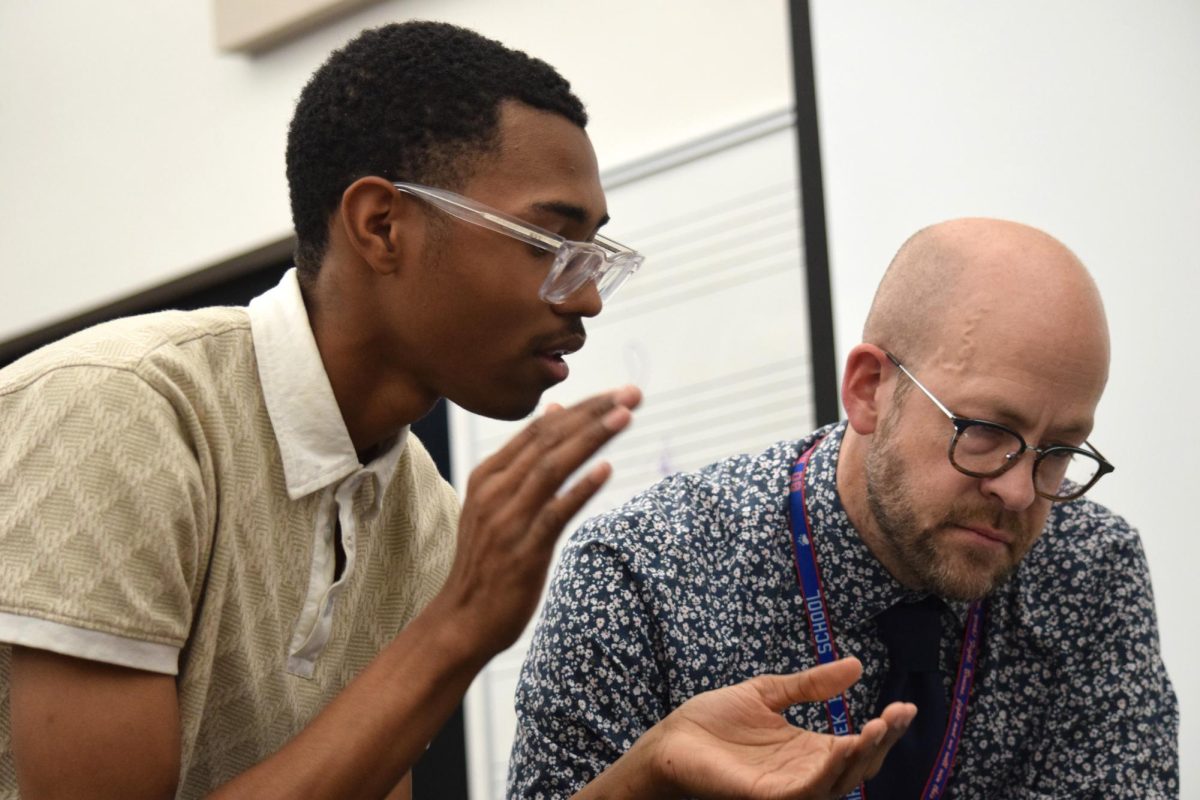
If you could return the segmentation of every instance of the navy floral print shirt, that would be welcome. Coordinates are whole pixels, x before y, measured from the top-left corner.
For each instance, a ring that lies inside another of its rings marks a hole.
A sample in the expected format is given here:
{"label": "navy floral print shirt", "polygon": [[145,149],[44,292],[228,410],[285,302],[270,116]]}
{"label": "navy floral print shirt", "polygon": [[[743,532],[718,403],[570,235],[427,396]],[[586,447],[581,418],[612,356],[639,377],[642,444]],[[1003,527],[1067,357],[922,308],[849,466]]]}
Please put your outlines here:
{"label": "navy floral print shirt", "polygon": [[[840,653],[860,658],[865,674],[846,694],[853,720],[873,717],[887,662],[872,618],[898,601],[916,599],[868,552],[841,505],[834,480],[844,423],[820,430],[805,440],[778,444],[756,456],[736,456],[693,473],[673,475],[618,509],[586,522],[568,541],[522,672],[517,694],[518,727],[510,765],[508,796],[515,798],[567,798],[618,758],[644,732],[691,696],[763,673],[789,673],[817,665],[794,565],[787,510],[789,472],[797,456],[822,437],[806,472],[806,499],[833,632]],[[1085,498],[1053,506],[1045,531],[1012,577],[989,597],[978,669],[948,798],[1170,798],[1178,796],[1177,702],[1160,656],[1153,599],[1145,558],[1137,534],[1123,519]],[[941,650],[948,692],[957,668],[967,604],[949,602]],[[829,731],[823,703],[795,705],[785,713],[790,722],[814,731]]]}

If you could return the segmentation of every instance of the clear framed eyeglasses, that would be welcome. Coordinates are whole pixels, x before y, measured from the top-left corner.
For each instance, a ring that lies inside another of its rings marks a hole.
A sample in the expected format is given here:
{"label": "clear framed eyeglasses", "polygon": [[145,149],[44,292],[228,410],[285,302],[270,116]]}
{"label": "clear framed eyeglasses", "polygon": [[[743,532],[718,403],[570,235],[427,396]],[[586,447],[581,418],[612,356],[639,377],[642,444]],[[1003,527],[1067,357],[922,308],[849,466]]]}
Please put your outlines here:
{"label": "clear framed eyeglasses", "polygon": [[590,242],[574,241],[528,223],[464,196],[442,189],[411,183],[393,183],[396,189],[410,194],[459,219],[500,233],[555,254],[554,262],[539,291],[540,298],[547,303],[561,303],[591,280],[595,283],[601,299],[607,301],[624,282],[640,267],[644,260],[642,255],[600,234]]}
{"label": "clear framed eyeglasses", "polygon": [[1102,477],[1116,469],[1088,442],[1083,442],[1086,449],[1062,445],[1035,447],[1028,445],[1020,434],[1001,424],[984,420],[956,416],[922,384],[895,356],[885,352],[892,363],[950,419],[954,427],[948,453],[950,463],[961,473],[978,478],[997,477],[1012,468],[1028,450],[1036,453],[1032,477],[1036,494],[1055,502],[1068,501],[1082,496]]}

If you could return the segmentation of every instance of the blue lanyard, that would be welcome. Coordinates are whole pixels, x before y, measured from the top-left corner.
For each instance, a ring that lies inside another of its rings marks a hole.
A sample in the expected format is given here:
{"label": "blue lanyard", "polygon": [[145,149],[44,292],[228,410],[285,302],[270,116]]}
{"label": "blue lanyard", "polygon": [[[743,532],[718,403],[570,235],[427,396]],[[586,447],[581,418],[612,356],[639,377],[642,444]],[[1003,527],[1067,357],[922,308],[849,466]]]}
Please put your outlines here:
{"label": "blue lanyard", "polygon": [[[810,456],[819,441],[798,458],[792,469],[789,492],[790,521],[798,583],[802,591],[810,633],[819,664],[825,664],[837,660],[839,656],[831,627],[816,555],[811,536],[805,499],[804,476]],[[965,724],[970,693],[976,671],[984,611],[983,601],[975,601],[969,609],[946,732],[931,774],[921,796],[922,800],[932,800],[944,794],[952,773],[956,754]],[[847,735],[855,731],[844,693],[826,701],[826,708],[832,732],[836,735]],[[845,796],[847,800],[865,800],[865,788],[861,785]]]}

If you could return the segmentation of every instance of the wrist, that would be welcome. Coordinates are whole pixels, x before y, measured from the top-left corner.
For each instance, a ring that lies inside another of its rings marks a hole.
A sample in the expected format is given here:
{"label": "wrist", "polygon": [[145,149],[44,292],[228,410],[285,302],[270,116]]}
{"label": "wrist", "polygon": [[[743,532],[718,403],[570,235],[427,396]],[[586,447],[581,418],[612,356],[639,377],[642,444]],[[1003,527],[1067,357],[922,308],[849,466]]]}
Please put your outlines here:
{"label": "wrist", "polygon": [[640,737],[629,750],[579,793],[575,796],[575,800],[588,800],[592,798],[607,800],[676,800],[682,797],[676,786],[668,765],[662,760],[661,733],[659,726],[655,726]]}
{"label": "wrist", "polygon": [[429,654],[445,665],[448,670],[468,672],[472,677],[482,669],[498,651],[489,641],[487,636],[480,632],[478,623],[462,604],[457,603],[443,593],[436,596],[413,623],[428,625],[428,644],[433,652]]}
{"label": "wrist", "polygon": [[676,779],[676,771],[667,754],[664,739],[663,723],[660,722],[642,735],[628,753],[637,757],[636,766],[638,770],[644,777],[643,790],[638,796],[660,800],[674,800],[683,796]]}

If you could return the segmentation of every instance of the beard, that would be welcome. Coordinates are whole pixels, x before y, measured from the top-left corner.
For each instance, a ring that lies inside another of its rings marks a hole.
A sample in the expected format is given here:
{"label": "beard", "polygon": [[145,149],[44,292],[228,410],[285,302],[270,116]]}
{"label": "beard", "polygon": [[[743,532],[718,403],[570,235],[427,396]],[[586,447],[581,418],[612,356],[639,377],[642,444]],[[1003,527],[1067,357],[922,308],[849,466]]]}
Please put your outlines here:
{"label": "beard", "polygon": [[[865,461],[867,503],[879,533],[880,560],[904,583],[948,599],[969,601],[983,597],[1010,577],[1036,537],[1014,512],[985,503],[982,497],[954,501],[942,511],[935,510],[933,522],[922,522],[918,513],[929,509],[929,501],[920,502],[921,494],[914,490],[921,474],[906,465],[898,450],[892,432],[900,404],[894,404],[877,429]],[[946,535],[952,528],[984,526],[1007,532],[1013,536],[1002,557],[984,548],[956,546]]]}

